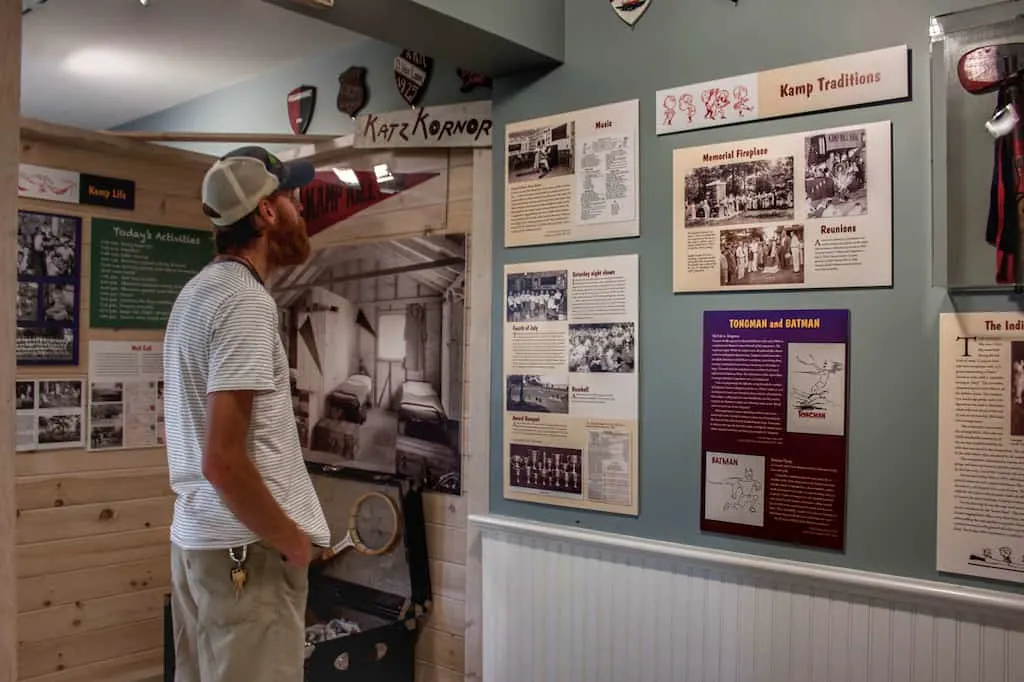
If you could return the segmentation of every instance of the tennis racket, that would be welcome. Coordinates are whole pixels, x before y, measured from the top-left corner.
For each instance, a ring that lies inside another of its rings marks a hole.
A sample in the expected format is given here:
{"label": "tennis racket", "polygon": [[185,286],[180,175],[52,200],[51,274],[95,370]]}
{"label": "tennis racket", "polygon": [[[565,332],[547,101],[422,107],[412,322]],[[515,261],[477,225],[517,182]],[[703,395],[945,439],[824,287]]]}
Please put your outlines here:
{"label": "tennis racket", "polygon": [[316,559],[316,563],[326,563],[350,549],[368,556],[379,556],[390,551],[399,539],[400,525],[398,508],[394,501],[386,494],[374,491],[365,494],[356,500],[351,510],[346,536],[339,542],[327,549]]}

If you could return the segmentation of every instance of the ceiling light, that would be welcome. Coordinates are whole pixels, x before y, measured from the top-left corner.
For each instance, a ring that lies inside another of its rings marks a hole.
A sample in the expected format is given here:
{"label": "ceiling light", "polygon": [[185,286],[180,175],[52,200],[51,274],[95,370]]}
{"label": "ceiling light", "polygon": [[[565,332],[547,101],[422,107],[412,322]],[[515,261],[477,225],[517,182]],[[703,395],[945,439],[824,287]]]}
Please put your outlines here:
{"label": "ceiling light", "polygon": [[339,180],[343,184],[355,187],[360,187],[360,182],[356,173],[350,168],[331,168]]}
{"label": "ceiling light", "polygon": [[391,173],[387,163],[375,165],[373,169],[378,182],[386,182],[393,181],[394,177]]}
{"label": "ceiling light", "polygon": [[137,60],[130,55],[115,52],[107,49],[95,48],[77,51],[69,55],[63,62],[64,69],[74,74],[86,76],[100,76],[105,77],[130,75],[138,70]]}

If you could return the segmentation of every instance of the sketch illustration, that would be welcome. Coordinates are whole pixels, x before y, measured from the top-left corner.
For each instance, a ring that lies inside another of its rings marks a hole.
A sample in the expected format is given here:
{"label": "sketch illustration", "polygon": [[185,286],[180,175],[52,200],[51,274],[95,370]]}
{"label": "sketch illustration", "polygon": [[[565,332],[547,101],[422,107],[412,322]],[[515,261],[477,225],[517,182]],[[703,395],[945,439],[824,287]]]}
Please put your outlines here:
{"label": "sketch illustration", "polygon": [[846,345],[842,343],[789,343],[787,350],[788,383],[787,390],[787,430],[791,433],[843,436],[845,432],[846,373],[847,368]]}
{"label": "sketch illustration", "polygon": [[797,354],[796,359],[801,367],[793,370],[794,373],[814,376],[814,383],[807,389],[794,389],[794,407],[801,410],[826,411],[837,402],[831,398],[830,382],[833,377],[843,371],[844,367],[843,363],[830,359],[819,360],[812,354],[803,357]]}
{"label": "sketch illustration", "polygon": [[755,514],[759,512],[763,496],[763,485],[761,481],[755,478],[752,468],[746,467],[742,476],[735,476],[716,481],[708,479],[708,483],[716,485],[728,486],[731,490],[728,498],[722,506],[722,511],[737,511]]}
{"label": "sketch illustration", "polygon": [[755,527],[764,527],[765,517],[766,466],[764,457],[759,455],[717,452],[705,452],[704,493],[704,518],[709,520]]}
{"label": "sketch illustration", "polygon": [[980,554],[972,553],[969,555],[968,564],[974,566],[1005,571],[1024,573],[1024,553],[1015,559],[1014,554],[1014,548],[1007,546],[1001,546],[996,550],[1000,556],[995,556],[992,548],[988,547],[984,548]]}

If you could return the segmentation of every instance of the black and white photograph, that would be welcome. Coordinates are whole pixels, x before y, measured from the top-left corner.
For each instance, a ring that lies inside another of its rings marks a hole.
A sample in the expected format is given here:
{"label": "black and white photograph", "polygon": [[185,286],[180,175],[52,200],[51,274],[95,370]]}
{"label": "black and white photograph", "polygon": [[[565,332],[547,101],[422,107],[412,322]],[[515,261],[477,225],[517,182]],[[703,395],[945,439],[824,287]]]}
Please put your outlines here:
{"label": "black and white photograph", "polygon": [[567,280],[568,274],[566,270],[556,271],[507,274],[506,314],[508,322],[564,321],[568,319],[568,303]]}
{"label": "black and white photograph", "polygon": [[569,408],[568,376],[542,375],[507,375],[506,380],[507,395],[506,404],[508,412],[536,412],[558,414],[568,414]]}
{"label": "black and white photograph", "polygon": [[866,215],[868,208],[866,161],[867,130],[863,129],[852,130],[811,135],[805,138],[805,188],[807,211],[806,218],[828,218]]}
{"label": "black and white photograph", "polygon": [[35,391],[36,387],[34,381],[17,381],[15,391],[16,411],[29,410],[35,409]]}
{"label": "black and white photograph", "polygon": [[[463,383],[465,238],[427,236],[408,239],[376,241],[355,246],[325,247],[312,262],[282,274],[279,282],[310,282],[304,286],[284,286],[279,290],[269,288],[282,312],[282,339],[289,355],[296,428],[307,460],[365,470],[404,474],[422,480],[426,490],[461,495],[461,427]],[[316,284],[308,268],[327,268],[348,273],[342,282]],[[329,229],[319,234],[329,243]]]}
{"label": "black and white photograph", "polygon": [[715,227],[771,221],[794,220],[794,157],[788,156],[772,159],[741,162],[693,168],[685,177],[685,207],[684,224],[686,228],[701,227]]}
{"label": "black and white photograph", "polygon": [[75,364],[77,356],[76,330],[69,328],[31,327],[18,326],[16,334],[16,350],[18,364]]}
{"label": "black and white photograph", "polygon": [[124,442],[123,427],[120,421],[107,424],[99,424],[91,423],[89,431],[90,445],[90,449],[95,450],[123,448]]}
{"label": "black and white photograph", "polygon": [[77,292],[80,279],[79,265],[82,220],[76,217],[19,210],[17,266],[18,270],[16,355],[18,365],[59,365],[78,364]]}
{"label": "black and white photograph", "polygon": [[38,415],[38,442],[40,446],[50,446],[58,444],[79,445],[82,441],[82,419],[80,414],[59,414],[55,415]]}
{"label": "black and white photograph", "polygon": [[53,381],[39,381],[39,409],[66,409],[73,408],[78,409],[83,406],[83,380],[53,380]]}
{"label": "black and white photograph", "polygon": [[507,158],[509,184],[571,176],[575,171],[575,122],[570,120],[556,124],[508,133]]}
{"label": "black and white photograph", "polygon": [[35,282],[18,282],[16,305],[18,323],[33,323],[39,321],[39,284]]}
{"label": "black and white photograph", "polygon": [[98,425],[109,425],[109,422],[115,421],[119,423],[123,421],[124,405],[119,403],[100,403],[91,405],[91,410],[90,417],[92,425],[96,426],[98,422],[103,422]]}
{"label": "black and white photograph", "polygon": [[1010,345],[1011,361],[1009,383],[1011,390],[1010,402],[1011,406],[1010,432],[1012,436],[1024,436],[1024,341],[1012,341]]}
{"label": "black and white photograph", "polygon": [[547,446],[518,444],[512,443],[509,447],[509,480],[511,486],[549,493],[559,493],[578,496],[582,494],[582,450]]}
{"label": "black and white photograph", "polygon": [[43,284],[43,304],[44,308],[43,315],[45,322],[69,322],[75,319],[75,307],[76,303],[75,288],[74,284],[58,283]]}
{"label": "black and white photograph", "polygon": [[78,217],[24,211],[19,211],[18,246],[18,275],[32,277],[74,277],[77,272],[79,253],[79,242],[81,231],[81,221]]}
{"label": "black and white photograph", "polygon": [[569,326],[569,372],[574,373],[634,373],[636,352],[635,343],[635,326],[633,322],[605,323],[577,324]]}
{"label": "black and white photograph", "polygon": [[119,382],[93,382],[91,385],[91,403],[121,403],[123,400],[123,383]]}
{"label": "black and white photograph", "polygon": [[796,285],[803,284],[805,275],[804,261],[805,251],[803,226],[798,225],[770,227],[758,227],[724,230],[720,231],[720,283],[724,286],[751,286]]}

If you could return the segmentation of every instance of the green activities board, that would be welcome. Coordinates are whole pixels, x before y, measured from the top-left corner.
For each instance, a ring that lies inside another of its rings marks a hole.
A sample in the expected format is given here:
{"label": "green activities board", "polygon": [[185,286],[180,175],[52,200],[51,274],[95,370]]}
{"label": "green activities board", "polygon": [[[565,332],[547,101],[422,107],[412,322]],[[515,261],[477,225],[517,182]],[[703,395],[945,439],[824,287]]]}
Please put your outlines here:
{"label": "green activities board", "polygon": [[90,323],[93,328],[158,329],[165,327],[173,304],[182,286],[213,258],[211,232],[106,219],[93,219],[91,223]]}

